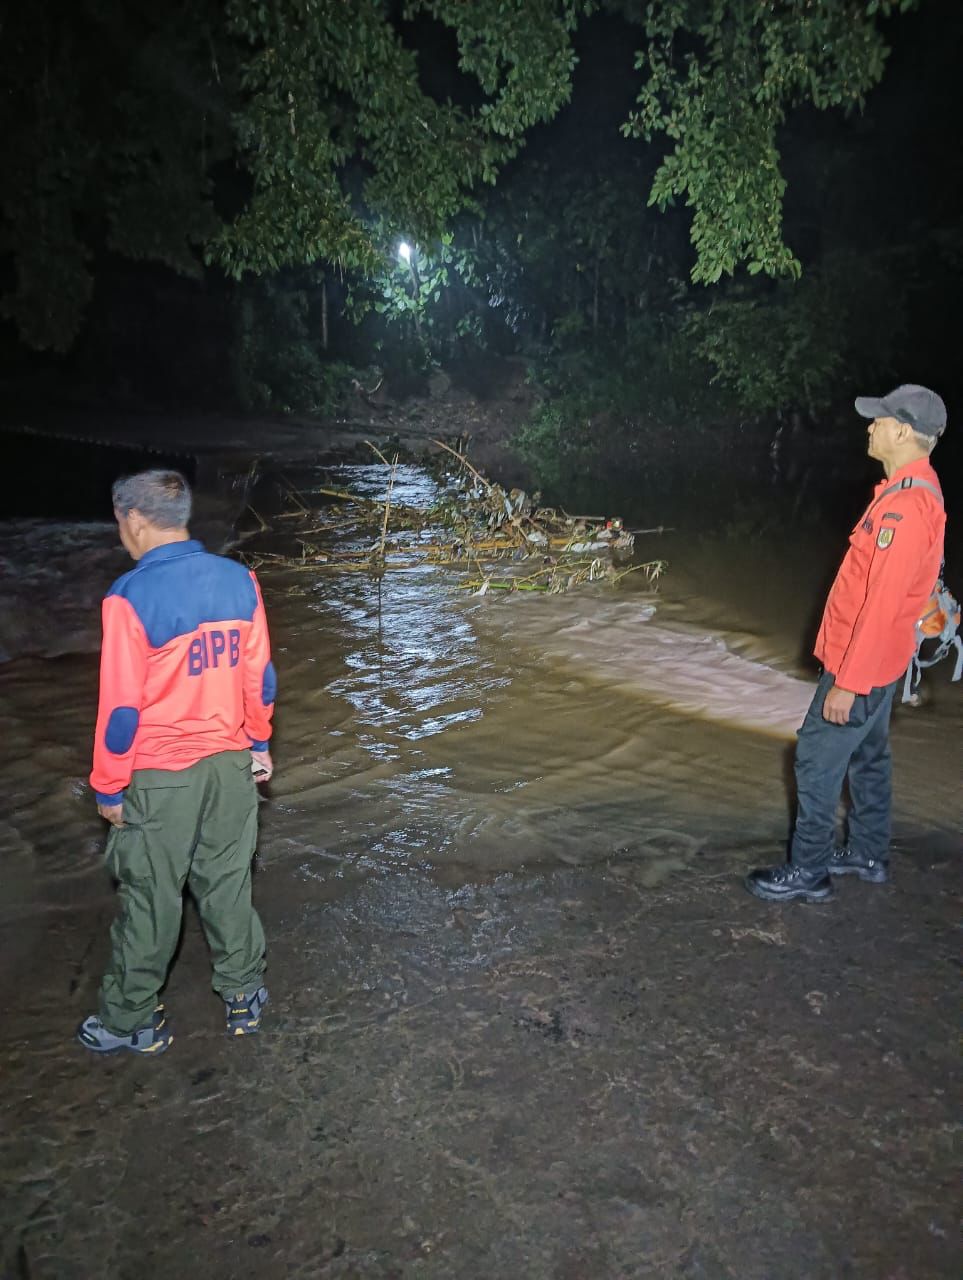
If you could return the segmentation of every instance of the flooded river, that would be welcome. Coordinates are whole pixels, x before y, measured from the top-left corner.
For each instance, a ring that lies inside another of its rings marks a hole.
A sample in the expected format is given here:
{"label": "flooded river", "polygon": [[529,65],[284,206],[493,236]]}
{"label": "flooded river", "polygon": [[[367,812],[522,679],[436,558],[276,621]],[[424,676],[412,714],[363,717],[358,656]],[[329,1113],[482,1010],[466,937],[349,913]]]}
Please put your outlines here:
{"label": "flooded river", "polygon": [[[669,561],[655,591],[638,574],[560,595],[466,593],[448,570],[421,567],[374,576],[309,566],[260,568],[279,674],[274,777],[263,803],[255,893],[268,938],[270,1001],[262,1035],[228,1040],[195,913],[190,912],[165,996],[177,1041],[164,1058],[92,1060],[71,1039],[78,1020],[94,1008],[115,896],[102,863],[104,832],[86,781],[96,697],[99,596],[128,563],[111,525],[26,522],[0,525],[0,759],[2,774],[0,929],[6,1031],[0,1058],[0,1274],[19,1280],[259,1279],[268,1280],[665,1280],[940,1280],[957,1276],[955,1105],[960,689],[937,671],[921,709],[899,711],[894,726],[896,836],[893,884],[844,884],[828,906],[776,908],[748,896],[738,882],[747,865],[782,856],[790,825],[792,740],[815,679],[804,654],[842,540],[786,537],[780,546],[684,533],[639,537],[636,553]],[[302,492],[323,480],[380,495],[386,478],[380,466],[296,477]],[[435,482],[414,466],[401,469],[396,500],[430,505]],[[278,546],[277,534],[242,544],[260,555]]]}
{"label": "flooded river", "polygon": [[[554,596],[523,593],[470,596],[450,571],[426,566],[376,576],[324,569],[261,568],[280,681],[275,744],[277,771],[262,811],[262,861],[327,884],[413,865],[449,882],[558,865],[625,864],[644,884],[715,861],[780,856],[788,830],[791,746],[815,680],[805,656],[807,633],[838,550],[667,534],[639,537],[638,556],[667,558],[669,568],[655,590],[639,575]],[[30,878],[95,872],[101,835],[85,782],[95,695],[98,598],[112,577],[128,565],[111,526],[20,522],[5,526],[0,543],[6,598],[0,688],[9,728],[0,744],[9,803],[0,828],[5,849]],[[920,710],[899,710],[894,729],[898,838],[952,837],[959,829],[958,771],[944,744],[960,735],[962,701],[941,670],[928,680],[933,699]],[[376,498],[384,492],[384,467],[345,467],[297,480],[304,493],[322,478]],[[394,501],[428,507],[436,496],[436,481],[415,465],[399,469]]]}

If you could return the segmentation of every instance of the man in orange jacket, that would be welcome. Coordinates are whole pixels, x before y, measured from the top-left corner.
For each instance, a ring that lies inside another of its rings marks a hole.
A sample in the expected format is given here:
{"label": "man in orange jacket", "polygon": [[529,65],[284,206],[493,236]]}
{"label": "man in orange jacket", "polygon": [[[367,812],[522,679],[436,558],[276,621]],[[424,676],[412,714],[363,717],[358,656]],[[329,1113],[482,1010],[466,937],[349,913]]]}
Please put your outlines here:
{"label": "man in orange jacket", "polygon": [[[831,875],[853,874],[875,884],[888,879],[891,796],[889,721],[895,691],[916,647],[915,625],[932,593],[942,564],[945,519],[941,488],[928,457],[947,425],[944,401],[929,389],[910,383],[881,398],[857,398],[856,411],[868,419],[868,454],[883,465],[885,476],[849,539],[850,545],[828,596],[814,651],[824,670],[799,735],[795,765],[799,807],[787,864],[752,871],[745,883],[750,892],[767,901],[824,901],[832,895]],[[836,808],[847,773],[851,802],[848,845],[834,848]]]}
{"label": "man in orange jacket", "polygon": [[180,932],[185,884],[195,897],[213,960],[215,989],[224,1001],[229,1035],[257,1032],[268,992],[263,984],[265,940],[251,901],[251,866],[256,843],[257,799],[254,777],[266,782],[272,771],[269,743],[276,685],[262,598],[255,575],[239,563],[208,553],[188,532],[192,495],[185,479],[177,472],[149,471],[117,481],[112,490],[121,541],[137,566],[114,583],[104,600],[100,690],[91,779],[99,813],[111,824],[106,862],[119,884],[120,910],[111,932],[111,957],[101,986],[99,1011],[81,1022],[77,1037],[90,1052],[161,1054],[174,1038],[158,999]]}

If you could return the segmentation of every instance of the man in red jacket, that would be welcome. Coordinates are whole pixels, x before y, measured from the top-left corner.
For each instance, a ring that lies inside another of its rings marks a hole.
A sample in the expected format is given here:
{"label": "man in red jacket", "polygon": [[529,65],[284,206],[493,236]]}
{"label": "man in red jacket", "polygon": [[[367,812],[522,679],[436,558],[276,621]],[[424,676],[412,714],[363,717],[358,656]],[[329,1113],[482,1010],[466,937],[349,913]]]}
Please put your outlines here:
{"label": "man in red jacket", "polygon": [[[891,799],[889,722],[894,693],[916,647],[915,625],[932,593],[942,564],[945,517],[941,488],[928,457],[946,426],[946,409],[940,396],[919,385],[903,385],[883,398],[857,398],[856,411],[868,419],[868,453],[884,467],[885,476],[849,539],[850,545],[828,596],[814,651],[824,670],[799,735],[795,764],[798,810],[788,864],[752,871],[745,883],[750,892],[766,900],[823,901],[832,895],[831,875],[852,874],[875,884],[887,881]],[[848,845],[834,848],[836,808],[847,773],[851,802]]]}
{"label": "man in red jacket", "polygon": [[267,998],[263,930],[251,902],[251,866],[256,843],[257,799],[254,777],[266,782],[272,771],[269,743],[276,685],[262,598],[255,575],[239,563],[208,553],[187,532],[192,497],[185,478],[174,471],[149,471],[117,481],[112,490],[121,541],[137,566],[114,583],[104,600],[100,690],[91,781],[100,814],[111,824],[106,862],[119,884],[120,908],[111,932],[111,957],[101,986],[99,1011],[80,1024],[77,1037],[90,1052],[161,1054],[173,1040],[170,1024],[157,1000],[179,937],[185,884],[196,900],[213,961],[215,989],[225,1002],[228,1035],[256,1033]]}

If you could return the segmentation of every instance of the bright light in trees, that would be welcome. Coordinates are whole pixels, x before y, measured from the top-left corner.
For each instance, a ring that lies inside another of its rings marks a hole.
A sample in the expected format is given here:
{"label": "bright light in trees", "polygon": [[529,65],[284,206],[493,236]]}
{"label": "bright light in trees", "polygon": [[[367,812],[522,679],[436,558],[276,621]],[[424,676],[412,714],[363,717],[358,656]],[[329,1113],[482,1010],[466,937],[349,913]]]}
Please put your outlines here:
{"label": "bright light in trees", "polygon": [[410,264],[412,251],[411,245],[404,241],[399,245],[398,254],[399,258],[405,262]]}

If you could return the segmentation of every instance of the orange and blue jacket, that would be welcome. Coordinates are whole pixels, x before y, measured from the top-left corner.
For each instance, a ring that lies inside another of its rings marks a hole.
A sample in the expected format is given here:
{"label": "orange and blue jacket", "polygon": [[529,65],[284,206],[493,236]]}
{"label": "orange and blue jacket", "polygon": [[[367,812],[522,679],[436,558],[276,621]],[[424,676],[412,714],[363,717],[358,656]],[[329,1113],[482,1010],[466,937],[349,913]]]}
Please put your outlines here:
{"label": "orange and blue jacket", "polygon": [[[877,485],[871,502],[850,536],[848,550],[829,593],[816,642],[815,655],[841,688],[861,695],[895,681],[905,670],[916,647],[915,623],[922,615],[939,576],[943,555],[945,515],[941,502],[932,491],[908,483],[910,479],[923,480],[939,490],[938,476],[926,458],[907,463]],[[902,487],[883,496],[894,484]]]}
{"label": "orange and blue jacket", "polygon": [[146,553],[134,569],[115,581],[102,605],[103,631],[99,699],[91,783],[100,804],[119,804],[134,771],[140,769],[182,770],[213,754],[246,748],[267,750],[277,685],[263,603],[255,574],[239,563],[206,552],[201,542],[193,540],[165,544]]}

